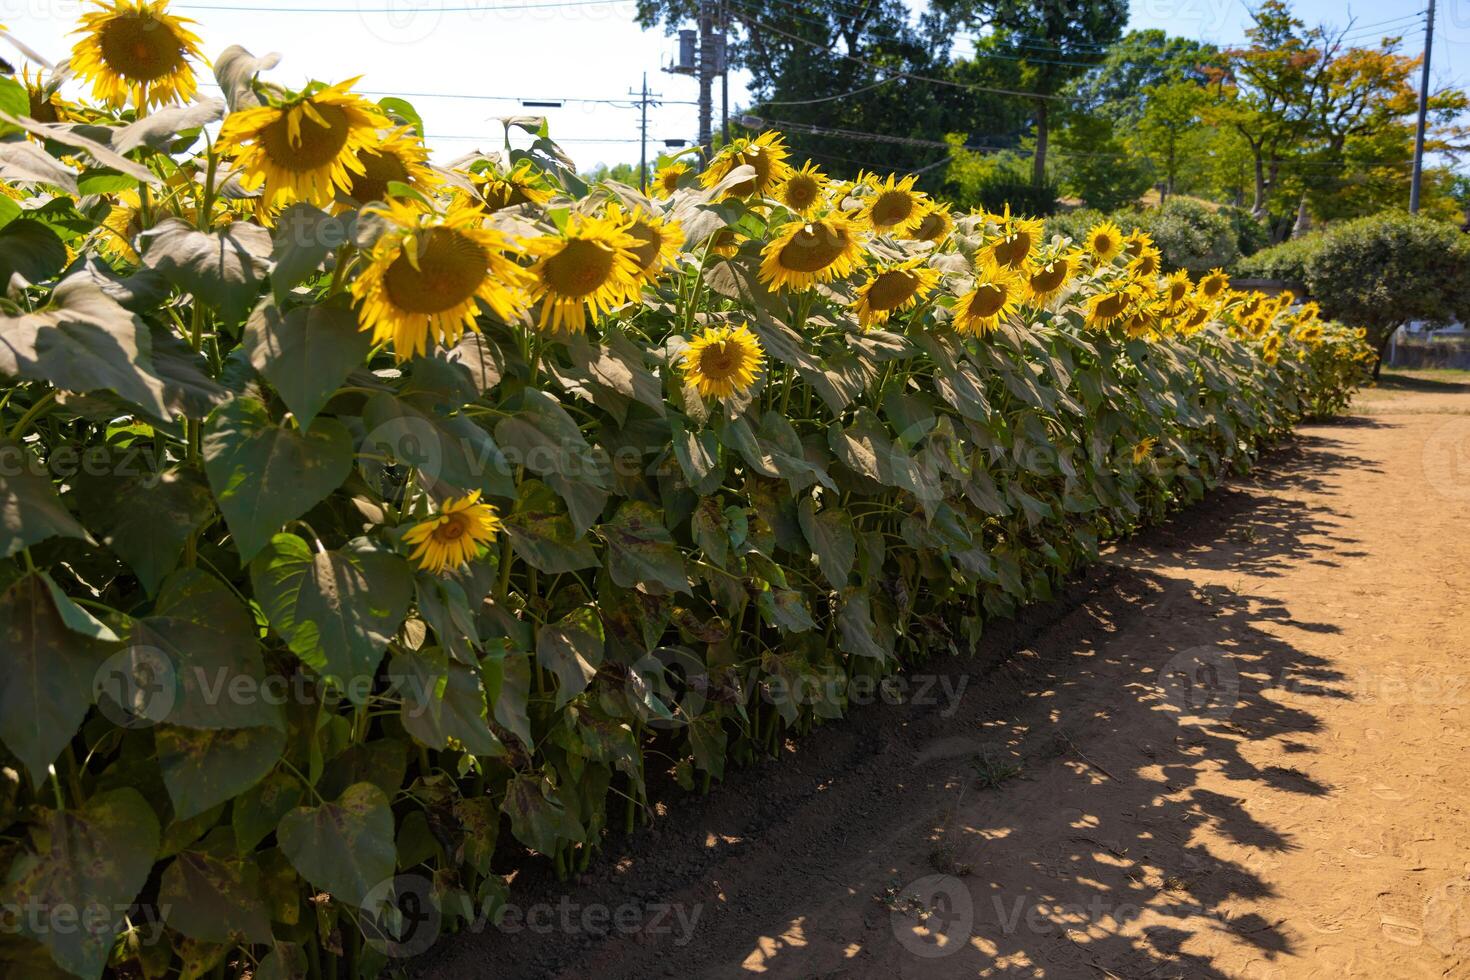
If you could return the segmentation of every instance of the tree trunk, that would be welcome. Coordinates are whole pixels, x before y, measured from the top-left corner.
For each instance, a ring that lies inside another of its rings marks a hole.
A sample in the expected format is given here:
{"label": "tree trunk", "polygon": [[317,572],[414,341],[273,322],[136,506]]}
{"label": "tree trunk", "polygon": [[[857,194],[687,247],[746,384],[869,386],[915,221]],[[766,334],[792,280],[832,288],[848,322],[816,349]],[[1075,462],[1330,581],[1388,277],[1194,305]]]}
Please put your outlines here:
{"label": "tree trunk", "polygon": [[1311,229],[1311,220],[1308,208],[1306,195],[1304,192],[1299,202],[1297,218],[1292,231],[1292,238],[1300,237]]}
{"label": "tree trunk", "polygon": [[1265,216],[1266,185],[1263,159],[1259,152],[1253,150],[1254,192],[1254,197],[1251,212],[1253,217],[1259,219]]}
{"label": "tree trunk", "polygon": [[1047,105],[1043,100],[1038,106],[1036,140],[1033,163],[1033,187],[1039,189],[1045,186],[1045,166],[1048,141],[1048,118],[1049,110]]}

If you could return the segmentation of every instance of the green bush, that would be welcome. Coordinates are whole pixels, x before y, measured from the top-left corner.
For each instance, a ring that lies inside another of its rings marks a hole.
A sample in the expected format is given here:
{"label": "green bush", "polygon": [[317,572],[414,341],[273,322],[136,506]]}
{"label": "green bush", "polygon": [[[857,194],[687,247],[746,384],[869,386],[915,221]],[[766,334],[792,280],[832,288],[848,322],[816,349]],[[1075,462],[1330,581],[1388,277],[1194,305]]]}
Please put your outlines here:
{"label": "green bush", "polygon": [[1231,206],[1226,206],[1219,209],[1217,214],[1224,217],[1230,224],[1234,232],[1238,249],[1242,256],[1250,256],[1270,245],[1270,232],[1264,221],[1257,218],[1247,209]]}
{"label": "green bush", "polygon": [[1320,237],[1319,233],[1297,239],[1293,239],[1261,250],[1241,260],[1235,267],[1235,274],[1241,278],[1276,279],[1305,284],[1307,279],[1306,267],[1309,256],[1316,250]]}
{"label": "green bush", "polygon": [[[1159,208],[1135,212],[1131,221],[1150,235],[1162,254],[1165,270],[1185,269],[1194,274],[1231,266],[1240,258],[1236,231],[1230,220],[1195,200],[1175,197]],[[1122,224],[1125,219],[1121,216],[1117,219]]]}

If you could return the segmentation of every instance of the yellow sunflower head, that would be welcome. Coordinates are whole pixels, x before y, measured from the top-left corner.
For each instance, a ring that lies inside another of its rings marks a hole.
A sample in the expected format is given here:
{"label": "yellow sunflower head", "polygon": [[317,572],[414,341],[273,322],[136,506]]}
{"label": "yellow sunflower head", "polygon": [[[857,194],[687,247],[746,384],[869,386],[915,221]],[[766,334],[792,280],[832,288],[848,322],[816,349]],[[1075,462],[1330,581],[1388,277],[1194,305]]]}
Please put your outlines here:
{"label": "yellow sunflower head", "polygon": [[819,282],[827,282],[849,274],[857,265],[863,254],[858,227],[850,218],[838,215],[831,215],[808,222],[793,221],[786,224],[775,238],[763,247],[763,259],[759,278],[764,284],[777,290],[790,289],[803,292]]}
{"label": "yellow sunflower head", "polygon": [[358,151],[356,157],[362,171],[349,173],[350,185],[342,195],[360,204],[389,200],[389,183],[398,182],[420,190],[430,189],[439,181],[427,164],[427,150],[411,129],[404,127],[389,133],[376,146],[365,146]]}
{"label": "yellow sunflower head", "polygon": [[1025,271],[1027,299],[1033,306],[1043,307],[1059,292],[1063,289],[1076,270],[1078,260],[1075,252],[1058,250],[1037,257]]}
{"label": "yellow sunflower head", "polygon": [[926,211],[922,220],[911,236],[916,240],[931,242],[937,245],[942,245],[952,232],[955,225],[947,203],[933,202]]}
{"label": "yellow sunflower head", "polygon": [[701,183],[708,189],[715,186],[738,167],[748,164],[755,169],[755,175],[730,187],[722,196],[743,198],[765,195],[791,175],[792,169],[787,160],[789,153],[781,136],[768,130],[753,139],[741,138],[734,140],[719,151],[700,176]]}
{"label": "yellow sunflower head", "polygon": [[470,176],[485,211],[492,212],[523,204],[544,205],[554,196],[554,189],[546,175],[531,160],[523,159],[506,172],[491,169]]}
{"label": "yellow sunflower head", "polygon": [[1179,308],[1192,291],[1192,286],[1187,271],[1181,269],[1169,275],[1165,281],[1163,298],[1166,304],[1171,310]]}
{"label": "yellow sunflower head", "polygon": [[502,526],[493,506],[480,502],[480,491],[475,491],[464,497],[446,501],[435,515],[415,525],[404,534],[403,541],[414,548],[409,559],[416,561],[421,569],[436,574],[463,566],[476,557],[484,546],[492,541]]}
{"label": "yellow sunflower head", "polygon": [[1132,460],[1135,465],[1139,465],[1151,458],[1157,442],[1156,438],[1152,437],[1145,437],[1134,446],[1132,452]]}
{"label": "yellow sunflower head", "polygon": [[264,208],[270,209],[300,200],[326,208],[340,191],[350,193],[354,176],[364,174],[365,168],[359,157],[362,150],[379,146],[378,132],[392,128],[380,109],[349,90],[355,79],[332,86],[308,90],[277,104],[269,104],[232,113],[223,122],[217,144],[222,152],[233,157],[246,189],[261,188]]}
{"label": "yellow sunflower head", "polygon": [[697,389],[701,396],[724,399],[743,393],[753,385],[762,367],[764,355],[759,341],[745,324],[738,327],[710,326],[691,340],[681,356],[686,380]]}
{"label": "yellow sunflower head", "polygon": [[1144,246],[1131,260],[1128,264],[1128,269],[1130,273],[1137,277],[1145,279],[1156,276],[1160,273],[1162,259],[1159,250],[1149,246]]}
{"label": "yellow sunflower head", "polygon": [[1124,237],[1119,227],[1111,221],[1104,221],[1093,227],[1087,234],[1085,240],[1085,248],[1101,263],[1109,262],[1123,249]]}
{"label": "yellow sunflower head", "polygon": [[552,332],[582,333],[586,328],[588,310],[596,317],[623,303],[636,294],[642,281],[637,250],[641,243],[630,231],[630,221],[573,213],[561,233],[548,234],[522,243],[527,254],[537,258],[531,269],[533,301],[542,301],[539,326]]}
{"label": "yellow sunflower head", "polygon": [[1278,360],[1282,343],[1282,338],[1280,334],[1271,334],[1264,339],[1262,345],[1262,357],[1265,362],[1270,365],[1276,364]]}
{"label": "yellow sunflower head", "polygon": [[886,323],[893,313],[914,308],[938,286],[941,276],[940,271],[925,266],[922,259],[914,259],[903,263],[875,270],[858,289],[858,299],[852,306],[864,328]]}
{"label": "yellow sunflower head", "polygon": [[1212,301],[1221,296],[1229,286],[1229,277],[1222,269],[1217,268],[1212,270],[1200,279],[1197,285],[1197,289],[1200,296],[1207,301]]}
{"label": "yellow sunflower head", "polygon": [[1103,288],[1089,298],[1086,321],[1088,326],[1094,329],[1105,329],[1112,324],[1130,316],[1140,296],[1139,289],[1136,284],[1124,280]]}
{"label": "yellow sunflower head", "polygon": [[741,241],[746,237],[731,227],[725,227],[716,231],[709,239],[709,250],[711,254],[727,258],[735,257],[739,250]]}
{"label": "yellow sunflower head", "polygon": [[1034,219],[1025,219],[1011,215],[1008,203],[1001,215],[987,215],[988,220],[996,225],[996,235],[986,244],[986,254],[993,263],[1019,271],[1025,269],[1033,253],[1039,248],[1044,232],[1042,220]]}
{"label": "yellow sunflower head", "polygon": [[913,174],[899,179],[891,173],[885,182],[874,177],[869,180],[870,193],[858,218],[875,233],[910,238],[922,223],[928,212],[929,207],[927,195],[914,190],[917,179]]}
{"label": "yellow sunflower head", "polygon": [[44,123],[55,123],[69,120],[72,116],[73,107],[58,98],[60,83],[55,77],[48,81],[38,67],[32,75],[30,65],[22,66],[21,80],[27,92],[29,106],[28,113],[31,118]]}
{"label": "yellow sunflower head", "polygon": [[1006,317],[1016,310],[1025,292],[1025,285],[1022,278],[1015,270],[986,261],[977,266],[975,284],[971,291],[959,299],[955,309],[954,328],[961,334],[980,336],[995,330]]}
{"label": "yellow sunflower head", "polygon": [[1133,231],[1126,236],[1123,241],[1124,250],[1129,257],[1136,259],[1154,246],[1151,237],[1136,226]]}
{"label": "yellow sunflower head", "polygon": [[682,185],[687,177],[692,173],[692,169],[687,162],[675,160],[668,163],[657,170],[654,179],[655,190],[666,196],[671,195]]}
{"label": "yellow sunflower head", "polygon": [[637,242],[633,250],[638,263],[640,275],[643,281],[653,281],[665,270],[676,264],[683,238],[682,228],[677,221],[647,214],[640,208],[627,215],[620,204],[614,203],[609,206],[607,214],[611,221],[626,226],[629,233]]}
{"label": "yellow sunflower head", "polygon": [[83,35],[74,47],[70,64],[78,79],[91,84],[94,97],[112,106],[124,106],[132,95],[137,97],[139,108],[189,100],[198,89],[191,59],[200,59],[199,40],[186,26],[195,22],[168,13],[166,0],[114,0],[84,14],[75,33]]}
{"label": "yellow sunflower head", "polygon": [[824,204],[829,181],[826,175],[809,160],[801,168],[790,175],[776,188],[774,196],[789,210],[804,217],[810,217]]}
{"label": "yellow sunflower head", "polygon": [[374,245],[350,290],[359,304],[361,329],[373,331],[375,343],[391,342],[398,359],[425,354],[432,344],[455,345],[466,327],[474,330],[481,301],[503,320],[510,320],[526,308],[529,275],[504,254],[510,243],[498,232],[483,226],[482,216],[474,208],[458,204],[441,216],[412,201],[394,200],[376,212],[385,216],[390,228]]}

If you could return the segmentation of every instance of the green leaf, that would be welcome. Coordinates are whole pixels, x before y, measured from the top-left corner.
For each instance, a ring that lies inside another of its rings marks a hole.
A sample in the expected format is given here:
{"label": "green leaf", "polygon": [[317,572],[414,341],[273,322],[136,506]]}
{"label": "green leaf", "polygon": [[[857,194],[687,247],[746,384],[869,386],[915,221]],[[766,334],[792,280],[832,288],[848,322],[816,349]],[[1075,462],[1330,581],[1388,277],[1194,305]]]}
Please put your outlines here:
{"label": "green leaf", "polygon": [[479,672],[470,666],[449,659],[441,648],[432,647],[422,651],[408,651],[395,655],[390,668],[395,688],[403,698],[400,719],[405,730],[421,744],[436,750],[443,750],[452,738],[475,756],[500,756],[505,754],[505,747],[489,728],[487,698]]}
{"label": "green leaf", "polygon": [[560,497],[545,484],[537,480],[526,480],[519,486],[516,505],[503,519],[504,532],[509,535],[515,552],[533,567],[546,574],[559,574],[598,566],[599,560],[591,541],[584,537],[579,538]]}
{"label": "green leaf", "polygon": [[282,819],[278,831],[280,846],[298,872],[310,883],[349,905],[361,906],[375,887],[393,876],[396,864],[393,815],[387,799],[379,788],[369,783],[358,783],[348,788],[337,801],[293,810]]}
{"label": "green leaf", "polygon": [[304,794],[301,782],[296,776],[282,770],[275,770],[233,799],[231,807],[231,823],[237,852],[243,854],[251,853],[262,840],[275,830],[281,818],[299,804]]}
{"label": "green leaf", "polygon": [[296,535],[275,535],[265,550],[252,562],[250,574],[255,596],[271,626],[297,656],[344,692],[354,704],[366,703],[377,668],[388,645],[402,623],[413,594],[413,577],[407,562],[393,554],[369,550],[364,541],[346,550],[316,551]]}
{"label": "green leaf", "polygon": [[800,502],[798,512],[801,529],[825,577],[836,590],[846,588],[856,557],[856,545],[851,518],[845,511],[830,508],[817,512],[813,498],[805,497]]}
{"label": "green leaf", "polygon": [[308,203],[298,202],[285,209],[277,218],[272,248],[273,267],[270,274],[272,288],[277,303],[284,302],[291,289],[316,272],[331,251],[351,241],[353,229],[351,219],[329,214]]}
{"label": "green leaf", "polygon": [[568,481],[605,490],[610,486],[610,476],[607,464],[593,452],[576,422],[552,395],[533,389],[525,389],[521,395],[521,405],[510,408],[511,414],[497,422],[495,436],[514,462],[541,476],[556,476]]}
{"label": "green leaf", "polygon": [[724,469],[720,462],[719,440],[715,430],[706,428],[696,431],[687,430],[681,417],[672,414],[669,419],[675,456],[691,488],[702,496],[713,492],[723,483]]}
{"label": "green leaf", "polygon": [[303,429],[310,429],[314,418],[356,367],[364,365],[372,345],[372,335],[359,329],[356,313],[349,307],[323,304],[300,306],[285,313],[269,299],[255,309],[246,326],[242,345],[253,367],[271,383]]}
{"label": "green leaf", "polygon": [[51,586],[35,572],[19,579],[0,595],[0,649],[5,650],[6,666],[0,673],[0,740],[24,763],[36,786],[45,780],[48,768],[76,731],[91,704],[94,680],[106,657],[107,645],[69,629]]}
{"label": "green leaf", "polygon": [[162,873],[159,894],[159,907],[167,910],[166,919],[170,927],[185,935],[200,941],[225,943],[243,940],[250,943],[267,943],[271,941],[270,915],[260,895],[258,867],[253,860],[236,856],[223,857],[197,850],[184,850]]}
{"label": "green leaf", "polygon": [[0,287],[8,285],[13,275],[18,274],[31,284],[40,284],[56,276],[66,264],[68,257],[66,247],[54,231],[47,225],[33,219],[17,218],[0,228]]}
{"label": "green leaf", "polygon": [[149,596],[154,595],[165,578],[176,568],[189,535],[200,528],[213,512],[213,498],[197,471],[175,469],[161,473],[139,472],[135,457],[116,451],[108,456],[105,475],[84,475],[77,480],[76,490],[82,511],[97,520],[103,542],[132,569]]}
{"label": "green leaf", "polygon": [[715,778],[723,779],[725,760],[728,740],[718,712],[710,712],[691,719],[689,730],[690,743],[696,766],[708,772]]}
{"label": "green leaf", "polygon": [[91,538],[72,516],[58,496],[45,466],[22,443],[0,436],[0,558],[10,558],[25,548],[52,537],[74,537],[90,542]]}
{"label": "green leaf", "polygon": [[115,194],[125,191],[135,191],[137,187],[136,178],[105,169],[89,169],[78,176],[77,185],[81,195],[98,195]]}
{"label": "green leaf", "polygon": [[217,409],[207,421],[203,452],[206,473],[243,562],[251,561],[288,520],[296,519],[342,484],[352,470],[352,439],[343,424],[334,419],[321,419],[306,433],[273,424],[263,404],[252,398],[238,398]]}
{"label": "green leaf", "polygon": [[56,963],[79,977],[100,978],[128,908],[146,883],[159,842],[159,823],[151,807],[135,789],[123,788],[95,794],[76,810],[44,811],[44,832],[35,836],[42,844],[38,853],[25,853],[14,860],[4,892],[7,907],[58,912],[69,909],[77,914],[71,928],[52,927],[51,917],[17,916],[14,924],[48,947]]}
{"label": "green leaf", "polygon": [[868,592],[860,588],[844,589],[842,605],[837,617],[837,622],[841,649],[854,655],[884,660],[888,653],[880,641],[873,620]]}
{"label": "green leaf", "polygon": [[920,503],[929,506],[941,500],[943,495],[938,485],[937,476],[920,466],[909,453],[895,446],[881,421],[867,408],[855,412],[853,423],[845,429],[835,422],[828,429],[828,444],[842,463],[860,475],[884,485],[903,489],[919,498]]}
{"label": "green leaf", "polygon": [[449,415],[431,406],[422,407],[384,392],[372,397],[364,408],[362,421],[369,431],[362,443],[363,453],[378,453],[416,468],[428,484],[441,483],[460,491],[480,490],[487,495],[508,498],[515,498],[514,469],[491,434],[466,415]]}
{"label": "green leaf", "polygon": [[811,614],[801,593],[795,590],[781,589],[767,589],[760,592],[756,599],[763,618],[768,622],[787,632],[802,632],[816,628]]}
{"label": "green leaf", "polygon": [[570,839],[568,822],[569,816],[555,790],[545,778],[531,775],[521,775],[511,780],[507,785],[502,809],[510,819],[512,832],[523,844],[544,855],[553,855],[562,839]]}
{"label": "green leaf", "polygon": [[639,501],[626,501],[619,508],[612,520],[600,526],[599,531],[608,546],[608,569],[616,585],[628,588],[643,584],[655,584],[674,592],[690,592],[683,554],[662,522],[659,513],[652,505]]}
{"label": "green leaf", "polygon": [[239,323],[249,312],[265,285],[272,245],[270,233],[260,226],[249,222],[234,222],[221,231],[201,232],[180,218],[167,218],[140,235],[144,266],[156,270],[171,283],[216,310],[226,322]]}
{"label": "green leaf", "polygon": [[559,681],[555,705],[558,709],[584,690],[595,675],[604,655],[604,640],[600,621],[591,609],[583,609],[568,616],[557,624],[544,626],[537,632],[536,653],[538,662],[556,675]]}
{"label": "green leaf", "polygon": [[267,727],[220,730],[199,730],[163,725],[154,730],[159,766],[177,818],[186,819],[239,796],[257,783],[277,765],[285,748],[287,736],[279,730]]}

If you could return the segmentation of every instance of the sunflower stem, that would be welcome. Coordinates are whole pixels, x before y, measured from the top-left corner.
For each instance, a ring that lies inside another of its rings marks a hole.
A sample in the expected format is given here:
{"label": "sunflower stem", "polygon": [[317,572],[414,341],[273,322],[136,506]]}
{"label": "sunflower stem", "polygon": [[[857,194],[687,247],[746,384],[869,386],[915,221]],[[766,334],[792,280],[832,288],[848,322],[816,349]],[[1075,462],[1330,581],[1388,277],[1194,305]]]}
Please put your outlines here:
{"label": "sunflower stem", "polygon": [[10,431],[10,440],[19,441],[33,422],[47,411],[56,400],[56,391],[52,389],[41,396],[25,413]]}

